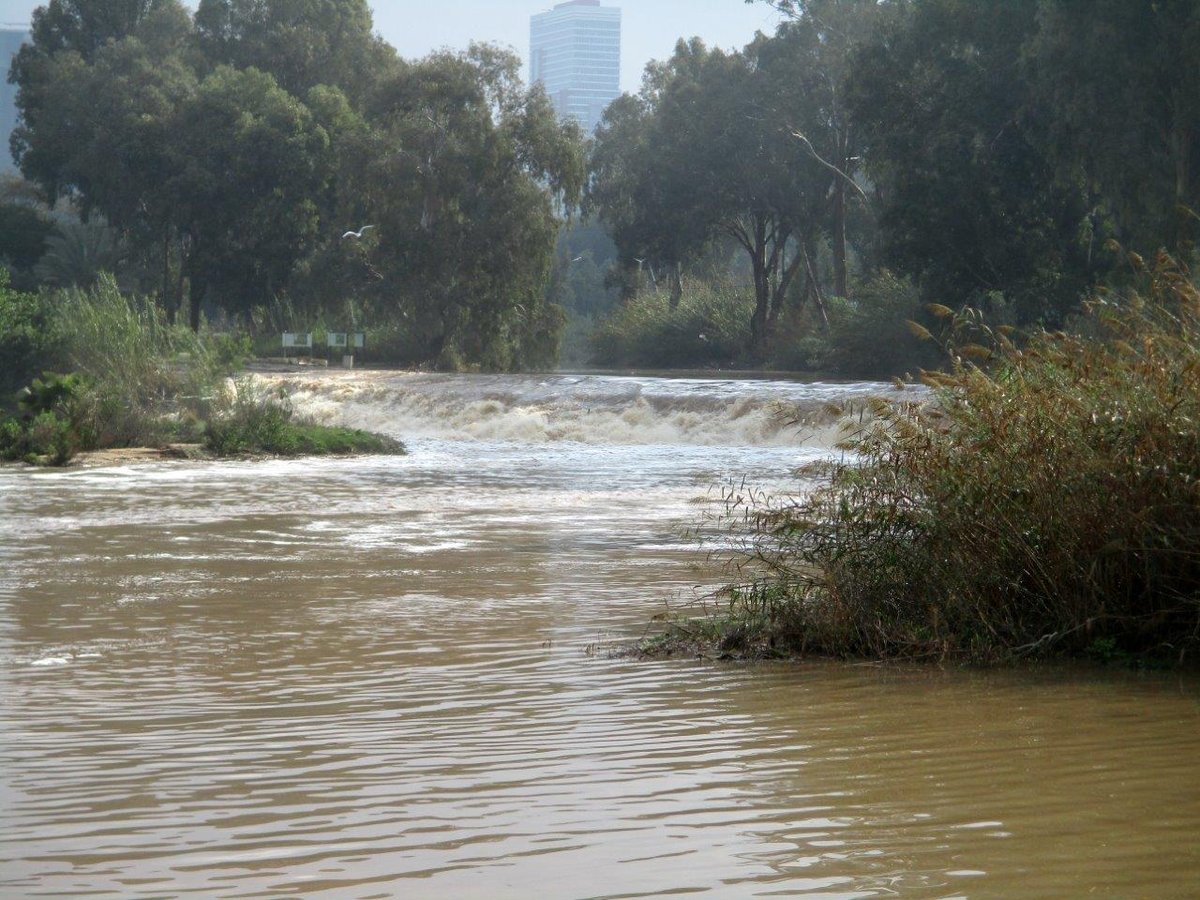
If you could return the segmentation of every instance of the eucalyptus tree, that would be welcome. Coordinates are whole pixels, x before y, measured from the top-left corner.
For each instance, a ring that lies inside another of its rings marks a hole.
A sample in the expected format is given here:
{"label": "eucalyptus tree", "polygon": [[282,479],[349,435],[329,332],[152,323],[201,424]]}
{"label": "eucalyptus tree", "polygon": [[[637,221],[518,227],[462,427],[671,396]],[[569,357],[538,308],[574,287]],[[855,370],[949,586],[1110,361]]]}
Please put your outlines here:
{"label": "eucalyptus tree", "polygon": [[815,36],[794,29],[776,39],[761,37],[739,54],[707,49],[699,40],[679,43],[671,60],[648,67],[640,94],[612,105],[594,143],[589,201],[603,221],[609,224],[623,259],[648,257],[674,265],[719,237],[733,240],[746,254],[752,275],[756,302],[751,324],[753,351],[762,354],[798,275],[805,284],[804,294],[822,302],[815,262],[815,240],[827,228],[833,173],[816,158],[812,145],[794,137],[819,114],[814,91],[799,84],[808,74],[791,52],[779,52],[780,41],[813,41]]}
{"label": "eucalyptus tree", "polygon": [[884,5],[871,38],[856,47],[851,63],[849,109],[864,139],[866,170],[878,190],[884,261],[896,270],[920,280],[926,298],[951,306],[966,302],[986,306],[1002,299],[1012,304],[1020,320],[1056,322],[1074,308],[1088,281],[1086,250],[1078,239],[1087,210],[1080,184],[1061,177],[1055,156],[1045,141],[1047,111],[1038,105],[1021,59],[1037,27],[1037,0],[984,3],[977,0],[911,0]]}
{"label": "eucalyptus tree", "polygon": [[442,366],[473,364],[495,370],[552,363],[563,313],[544,299],[559,223],[558,210],[569,210],[579,201],[584,175],[581,134],[574,123],[560,123],[541,88],[525,89],[518,76],[520,62],[513,54],[486,46],[474,46],[464,54],[439,53],[417,62],[405,63],[379,88],[368,111],[374,152],[362,153],[363,169],[351,182],[363,218],[380,226],[372,239],[371,262],[381,276],[374,293],[395,303],[429,361]]}
{"label": "eucalyptus tree", "polygon": [[851,112],[847,96],[854,49],[870,39],[884,10],[878,0],[765,0],[771,6],[788,17],[792,24],[779,30],[780,41],[771,50],[792,58],[793,73],[778,82],[780,90],[803,91],[809,95],[809,109],[816,113],[792,129],[792,135],[835,176],[830,183],[831,205],[828,238],[832,256],[833,292],[840,297],[849,296],[848,233],[852,204],[869,213],[872,203],[860,179],[863,159],[863,138]]}
{"label": "eucalyptus tree", "polygon": [[[156,65],[179,48],[180,37],[190,30],[190,15],[177,0],[53,0],[34,11],[30,41],[24,44],[14,59],[7,79],[17,87],[16,104],[21,118],[10,139],[12,152],[24,175],[44,187],[53,203],[61,189],[70,186],[62,171],[69,166],[79,135],[63,131],[72,128],[69,117],[62,113],[63,107],[87,111],[80,95],[86,93],[82,82],[91,81],[91,67],[101,56],[110,55],[114,45],[136,36],[140,41],[140,50]],[[119,65],[110,58],[106,65]]]}
{"label": "eucalyptus tree", "polygon": [[1044,111],[1051,149],[1066,177],[1077,177],[1088,187],[1091,210],[1088,230],[1092,235],[1108,226],[1120,241],[1149,253],[1164,244],[1179,252],[1191,247],[1200,231],[1200,49],[1200,4],[1189,0],[1042,0],[1037,7],[1037,30],[1025,53],[1035,101]]}
{"label": "eucalyptus tree", "polygon": [[344,90],[356,103],[395,61],[395,52],[373,33],[372,16],[367,0],[200,0],[195,17],[198,46],[210,64],[246,68],[252,67],[272,73],[281,88],[302,99],[316,85],[336,86]]}
{"label": "eucalyptus tree", "polygon": [[[22,173],[39,184],[49,197],[70,196],[86,219],[97,213],[122,234],[145,261],[162,267],[161,296],[167,309],[174,309],[172,263],[178,264],[175,206],[163,188],[174,167],[170,145],[179,108],[196,90],[196,77],[179,52],[190,38],[190,20],[181,8],[164,6],[142,19],[131,34],[106,42],[88,61],[74,49],[44,57],[35,89],[40,103],[25,110],[26,120],[13,139]],[[20,96],[26,97],[26,86],[22,84]]]}
{"label": "eucalyptus tree", "polygon": [[297,262],[311,249],[318,230],[318,198],[331,177],[330,138],[305,105],[278,86],[271,75],[254,69],[239,70],[222,66],[204,79],[193,96],[180,108],[168,147],[174,158],[174,173],[165,184],[187,243],[185,268],[190,280],[191,323],[198,328],[202,304],[211,289],[215,302],[234,313],[247,313],[253,306],[264,304],[283,291]]}

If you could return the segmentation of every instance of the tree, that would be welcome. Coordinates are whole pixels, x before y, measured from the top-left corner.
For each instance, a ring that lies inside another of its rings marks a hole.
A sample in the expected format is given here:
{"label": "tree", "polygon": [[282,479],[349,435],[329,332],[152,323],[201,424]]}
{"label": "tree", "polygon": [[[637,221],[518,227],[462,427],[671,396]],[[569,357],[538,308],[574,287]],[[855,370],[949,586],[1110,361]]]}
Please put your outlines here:
{"label": "tree", "polygon": [[363,154],[364,168],[350,184],[361,205],[361,220],[379,224],[370,260],[381,276],[375,296],[392,298],[428,360],[445,367],[471,362],[495,370],[552,363],[562,322],[561,310],[546,303],[545,293],[558,226],[556,209],[568,209],[578,202],[584,175],[581,136],[575,123],[560,123],[542,89],[525,90],[518,76],[519,60],[507,52],[475,45],[465,54],[439,53],[417,63],[406,63],[382,85],[367,113],[375,131],[369,140],[381,151]]}
{"label": "tree", "polygon": [[202,304],[210,289],[220,306],[241,314],[282,292],[296,262],[310,249],[318,229],[317,200],[331,175],[330,139],[303,104],[281,89],[270,75],[254,69],[240,71],[221,66],[201,83],[195,95],[182,107],[170,141],[175,173],[166,186],[187,244],[185,269],[190,279],[192,326],[198,327]]}
{"label": "tree", "polygon": [[779,30],[781,39],[791,37],[791,42],[780,41],[780,52],[791,55],[799,66],[794,75],[779,82],[781,90],[807,91],[817,114],[809,117],[804,131],[793,131],[793,136],[835,176],[830,184],[831,204],[828,238],[832,252],[834,295],[849,297],[848,238],[849,202],[869,200],[856,178],[862,164],[861,137],[847,102],[848,82],[852,70],[851,61],[854,50],[871,37],[881,15],[879,0],[769,0],[768,4],[793,20],[792,27]]}
{"label": "tree", "polygon": [[10,138],[13,155],[24,172],[45,181],[54,171],[59,160],[51,150],[57,146],[53,141],[34,141],[33,136],[44,130],[40,121],[43,114],[53,115],[55,105],[63,100],[56,88],[61,87],[64,68],[82,69],[107,46],[132,34],[142,25],[156,21],[177,21],[189,18],[178,0],[52,0],[33,12],[31,27],[31,40],[23,45],[14,58],[8,76],[8,81],[18,87],[16,102],[21,121]]}
{"label": "tree", "polygon": [[1037,9],[1037,30],[1026,51],[1027,69],[1033,82],[1035,103],[1043,110],[1051,150],[1065,178],[1080,174],[1089,189],[1089,231],[1100,233],[1108,222],[1115,236],[1125,243],[1150,252],[1165,244],[1179,254],[1191,247],[1200,228],[1200,77],[1200,6],[1191,0],[1042,0]]}
{"label": "tree", "polygon": [[671,60],[648,67],[640,97],[620,99],[609,110],[594,144],[589,202],[611,227],[623,259],[647,258],[673,267],[720,236],[733,240],[746,253],[753,279],[756,301],[751,326],[753,353],[762,356],[798,274],[818,304],[822,304],[815,263],[815,240],[827,226],[832,172],[818,161],[812,147],[793,136],[818,118],[817,88],[801,54],[783,44],[811,45],[817,39],[813,32],[794,27],[772,39],[761,37],[739,54],[708,49],[698,40],[679,43]]}
{"label": "tree", "polygon": [[1035,32],[1037,0],[985,3],[968,0],[916,0],[888,5],[872,38],[854,51],[848,101],[851,114],[863,134],[866,170],[878,190],[884,262],[919,281],[927,299],[953,306],[966,302],[985,307],[1001,297],[1014,305],[1021,321],[1057,323],[1074,307],[1089,282],[1088,259],[1078,236],[1088,208],[1079,185],[1062,178],[1042,138],[1047,112],[1035,103],[1021,63],[1023,49]]}
{"label": "tree", "polygon": [[25,204],[10,201],[0,203],[0,264],[10,271],[15,281],[19,275],[24,280],[46,251],[46,242],[55,229],[48,217],[39,209]]}
{"label": "tree", "polygon": [[211,64],[245,68],[253,67],[272,74],[282,88],[297,97],[303,97],[316,85],[336,86],[358,99],[394,61],[394,51],[373,35],[371,12],[366,0],[201,0],[195,18],[199,46]]}
{"label": "tree", "polygon": [[34,269],[43,284],[57,287],[73,287],[90,288],[95,285],[103,273],[118,275],[128,256],[128,250],[115,230],[101,221],[90,223],[67,223],[60,225],[47,241],[47,249]]}

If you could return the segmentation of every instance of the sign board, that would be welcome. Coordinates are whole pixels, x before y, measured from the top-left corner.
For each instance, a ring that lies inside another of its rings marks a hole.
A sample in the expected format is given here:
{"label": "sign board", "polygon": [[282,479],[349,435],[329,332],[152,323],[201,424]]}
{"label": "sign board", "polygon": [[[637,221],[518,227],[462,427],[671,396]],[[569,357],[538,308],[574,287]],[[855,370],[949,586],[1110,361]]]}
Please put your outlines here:
{"label": "sign board", "polygon": [[347,346],[347,339],[348,337],[346,333],[335,333],[331,332],[327,334],[327,346],[331,348],[343,348]]}
{"label": "sign board", "polygon": [[282,346],[285,348],[312,348],[312,333],[283,333],[282,340]]}
{"label": "sign board", "polygon": [[353,347],[357,349],[361,349],[365,347],[365,333],[355,333],[352,335],[353,341]]}

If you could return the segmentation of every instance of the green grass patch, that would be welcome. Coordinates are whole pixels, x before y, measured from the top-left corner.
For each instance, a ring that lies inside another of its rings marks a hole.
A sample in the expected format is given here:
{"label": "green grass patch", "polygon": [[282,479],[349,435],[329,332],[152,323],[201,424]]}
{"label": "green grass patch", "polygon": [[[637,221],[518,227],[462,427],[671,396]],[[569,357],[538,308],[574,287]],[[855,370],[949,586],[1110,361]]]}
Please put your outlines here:
{"label": "green grass patch", "polygon": [[405,452],[403,444],[391,438],[360,430],[319,424],[295,415],[286,394],[269,395],[256,391],[251,383],[243,381],[238,383],[228,408],[218,413],[207,425],[204,437],[204,448],[219,457],[265,455],[289,457],[311,455],[400,454]]}

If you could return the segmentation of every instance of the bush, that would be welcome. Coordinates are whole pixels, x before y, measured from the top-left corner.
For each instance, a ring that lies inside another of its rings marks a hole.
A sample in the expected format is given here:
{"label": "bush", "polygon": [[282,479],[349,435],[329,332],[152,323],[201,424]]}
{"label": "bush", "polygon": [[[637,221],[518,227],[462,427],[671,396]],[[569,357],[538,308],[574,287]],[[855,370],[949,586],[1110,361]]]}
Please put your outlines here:
{"label": "bush", "polygon": [[753,299],[748,293],[721,286],[690,282],[678,306],[672,311],[667,293],[648,293],[631,298],[598,323],[591,335],[592,362],[599,365],[662,368],[689,366],[728,366],[742,357],[749,342],[749,325],[754,306]]}
{"label": "bush", "polygon": [[80,400],[88,390],[87,382],[78,375],[60,375],[46,373],[20,392],[19,405],[23,413],[21,420],[7,419],[0,423],[0,459],[13,460],[22,459],[35,464],[65,465],[82,449],[87,449],[86,433],[79,426]]}
{"label": "bush", "polygon": [[1120,653],[1185,655],[1200,642],[1200,378],[1200,294],[1181,269],[1164,257],[1147,277],[1148,301],[1137,296],[1090,305],[1091,329],[1104,338],[1042,332],[1018,348],[1007,330],[989,331],[973,313],[952,318],[956,364],[949,374],[925,375],[935,399],[872,404],[876,419],[851,442],[852,460],[820,467],[821,486],[805,496],[748,510],[743,577],[729,592],[734,614],[766,623],[776,646],[870,656],[948,656],[987,660],[1054,653],[1084,654],[1101,645]]}
{"label": "bush", "polygon": [[14,392],[27,383],[45,367],[53,367],[59,364],[59,339],[51,306],[43,296],[18,292],[10,289],[7,271],[0,267],[0,410],[11,406]]}
{"label": "bush", "polygon": [[937,365],[940,360],[937,350],[913,335],[907,322],[927,318],[917,290],[912,283],[885,270],[854,286],[853,299],[833,298],[828,302],[829,329],[822,329],[814,322],[811,308],[804,310],[803,315],[785,318],[771,348],[772,367],[797,370],[820,371],[852,378],[888,379]]}

